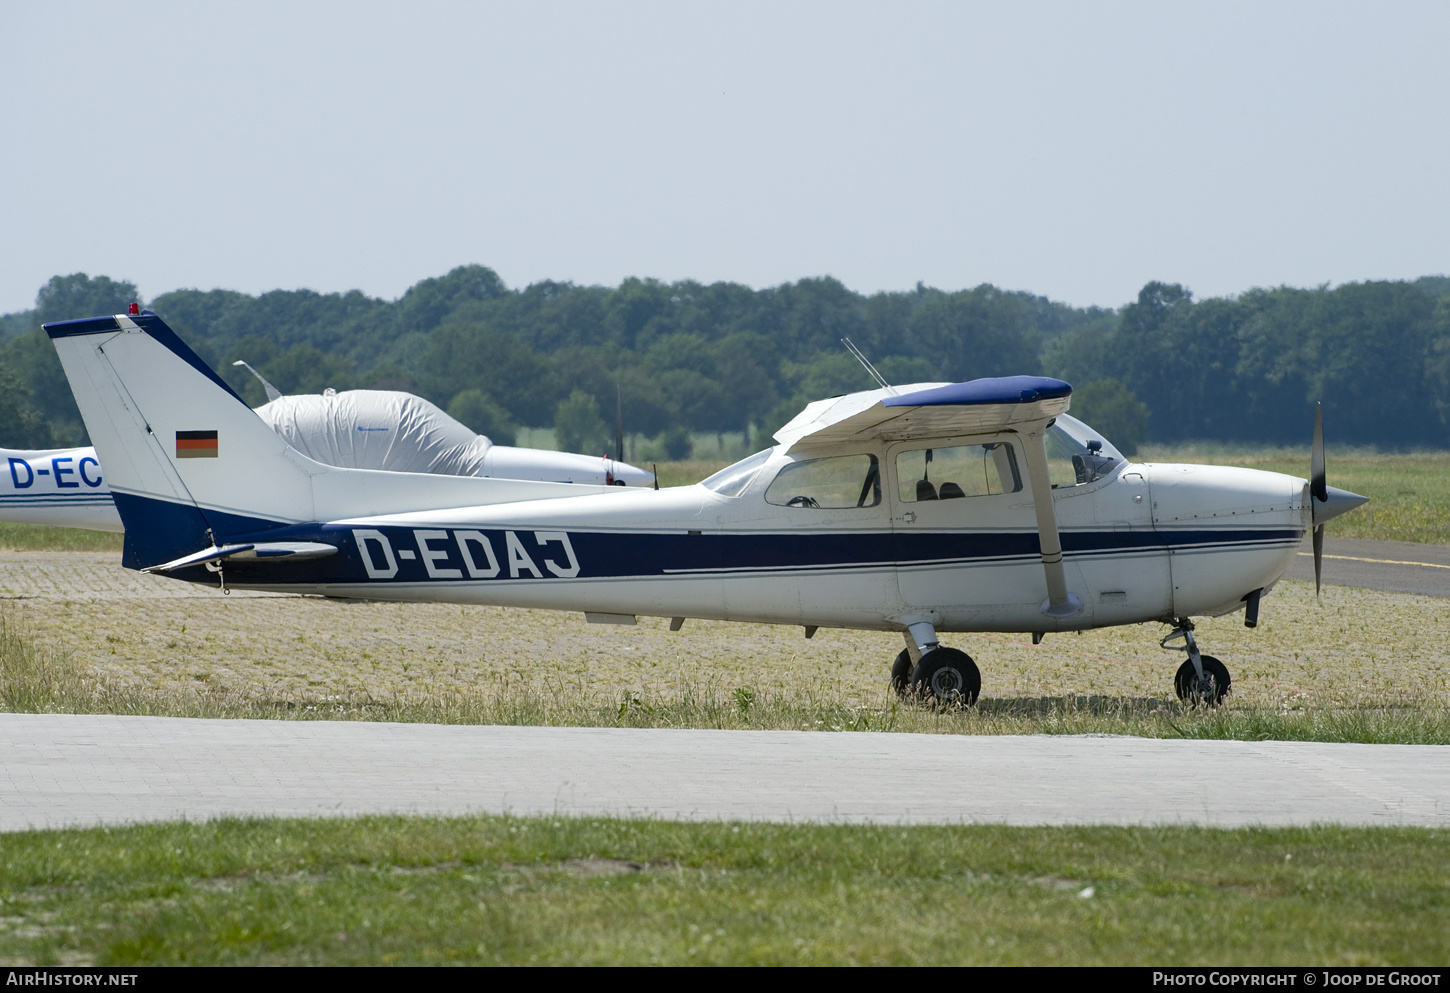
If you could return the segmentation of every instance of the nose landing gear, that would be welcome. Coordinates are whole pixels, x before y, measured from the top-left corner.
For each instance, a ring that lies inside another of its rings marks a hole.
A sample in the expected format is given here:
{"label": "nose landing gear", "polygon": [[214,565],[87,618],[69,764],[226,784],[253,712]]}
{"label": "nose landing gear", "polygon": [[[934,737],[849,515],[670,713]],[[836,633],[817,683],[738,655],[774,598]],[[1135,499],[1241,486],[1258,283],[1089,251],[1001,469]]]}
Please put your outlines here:
{"label": "nose landing gear", "polygon": [[[1194,625],[1188,618],[1179,618],[1175,628],[1160,641],[1160,646],[1168,650],[1187,652],[1189,658],[1179,667],[1174,680],[1175,692],[1181,701],[1216,707],[1231,691],[1231,676],[1226,666],[1218,658],[1200,654],[1193,635]],[[1182,645],[1172,643],[1181,640]]]}

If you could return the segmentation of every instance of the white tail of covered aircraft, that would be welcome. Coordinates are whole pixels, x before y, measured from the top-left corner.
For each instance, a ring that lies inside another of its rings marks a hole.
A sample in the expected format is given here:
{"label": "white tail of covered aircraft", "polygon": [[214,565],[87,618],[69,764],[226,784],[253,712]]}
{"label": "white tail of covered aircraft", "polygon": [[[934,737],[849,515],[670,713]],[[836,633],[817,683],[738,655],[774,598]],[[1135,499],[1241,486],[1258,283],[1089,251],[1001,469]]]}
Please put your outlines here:
{"label": "white tail of covered aircraft", "polygon": [[0,521],[73,527],[116,532],[124,530],[93,447],[44,450],[15,450],[0,448]]}

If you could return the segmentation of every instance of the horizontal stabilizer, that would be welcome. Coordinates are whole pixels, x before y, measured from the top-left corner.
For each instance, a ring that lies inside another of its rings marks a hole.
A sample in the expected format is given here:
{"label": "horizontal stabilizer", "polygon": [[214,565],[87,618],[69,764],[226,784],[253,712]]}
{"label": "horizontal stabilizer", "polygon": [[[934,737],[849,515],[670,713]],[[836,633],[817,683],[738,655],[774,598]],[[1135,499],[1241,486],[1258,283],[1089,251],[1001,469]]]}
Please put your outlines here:
{"label": "horizontal stabilizer", "polygon": [[336,553],[339,548],[331,544],[312,542],[259,542],[254,545],[251,553],[237,553],[235,557],[241,559],[252,558],[273,560],[284,559],[291,561],[304,561],[328,557]]}
{"label": "horizontal stabilizer", "polygon": [[155,566],[140,570],[144,572],[168,572],[226,559],[246,560],[251,559],[302,561],[318,559],[336,554],[338,548],[331,544],[312,542],[259,542],[216,546]]}
{"label": "horizontal stabilizer", "polygon": [[141,569],[142,573],[169,572],[179,569],[197,566],[222,559],[237,553],[251,550],[254,546],[250,544],[231,544],[223,546],[212,546],[204,550],[157,565]]}

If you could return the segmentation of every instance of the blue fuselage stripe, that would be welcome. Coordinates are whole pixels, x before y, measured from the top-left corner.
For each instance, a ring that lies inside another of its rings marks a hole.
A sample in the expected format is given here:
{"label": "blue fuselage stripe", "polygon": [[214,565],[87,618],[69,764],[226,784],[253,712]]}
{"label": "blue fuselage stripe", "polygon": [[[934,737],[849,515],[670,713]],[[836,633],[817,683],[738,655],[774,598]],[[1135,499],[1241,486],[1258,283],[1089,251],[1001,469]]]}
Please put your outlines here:
{"label": "blue fuselage stripe", "polygon": [[[829,572],[1039,561],[1040,551],[1036,532],[968,532],[708,533],[704,534],[448,527],[444,525],[419,529],[385,526],[359,531],[346,525],[297,525],[267,532],[228,535],[226,541],[317,541],[338,546],[339,555],[305,562],[229,561],[225,566],[231,581],[239,585],[323,585],[345,583],[429,583],[476,580],[637,579],[699,575]],[[1123,555],[1131,556],[1262,547],[1288,547],[1302,539],[1302,529],[1205,530],[1197,531],[1069,531],[1061,535],[1068,559]]]}
{"label": "blue fuselage stripe", "polygon": [[[689,575],[799,573],[1037,562],[1040,552],[1036,531],[660,532],[434,524],[417,528],[388,525],[364,527],[336,523],[287,525],[117,492],[115,501],[126,529],[125,565],[131,569],[156,565],[218,543],[320,542],[338,547],[337,555],[302,561],[263,558],[227,560],[222,564],[232,584],[265,586],[320,586],[365,583],[423,584],[447,582],[678,578]],[[1068,560],[1294,546],[1303,538],[1302,527],[1178,530],[1066,530],[1060,535]],[[170,573],[177,578],[215,582],[215,576],[198,567]]]}

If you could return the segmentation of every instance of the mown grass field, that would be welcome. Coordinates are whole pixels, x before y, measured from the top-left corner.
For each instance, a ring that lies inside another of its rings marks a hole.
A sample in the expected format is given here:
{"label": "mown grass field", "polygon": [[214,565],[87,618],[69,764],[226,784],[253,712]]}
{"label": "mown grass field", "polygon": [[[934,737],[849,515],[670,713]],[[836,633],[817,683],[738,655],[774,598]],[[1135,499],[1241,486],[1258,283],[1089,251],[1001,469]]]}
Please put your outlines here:
{"label": "mown grass field", "polygon": [[124,537],[121,533],[8,522],[0,522],[0,551],[121,552]]}
{"label": "mown grass field", "polygon": [[[1233,671],[1236,689],[1224,707],[1207,710],[1182,707],[1173,696],[1170,679],[1182,657],[1158,648],[1162,625],[1138,625],[1048,638],[1035,647],[1025,635],[954,635],[951,642],[972,652],[984,672],[984,697],[969,711],[940,711],[899,701],[886,685],[887,665],[902,643],[887,632],[823,631],[806,641],[798,628],[694,621],[675,634],[661,618],[642,618],[636,628],[585,624],[579,614],[426,604],[344,604],[313,598],[202,595],[147,598],[121,594],[69,599],[53,594],[0,604],[0,709],[14,711],[565,726],[894,731],[955,734],[1110,733],[1151,736],[1450,744],[1450,660],[1441,649],[1450,633],[1450,616],[1432,598],[1330,587],[1316,600],[1311,584],[1284,582],[1266,602],[1259,629],[1249,631],[1234,617],[1206,620],[1198,635]],[[91,568],[107,578],[119,570],[104,561]],[[146,580],[160,592],[170,592],[169,580]]]}
{"label": "mown grass field", "polygon": [[255,820],[10,834],[0,848],[0,962],[82,964],[596,964],[1393,965],[1442,964],[1450,958],[1450,832],[1430,829],[1296,829],[901,827],[490,817],[455,819],[378,817],[349,820]]}

